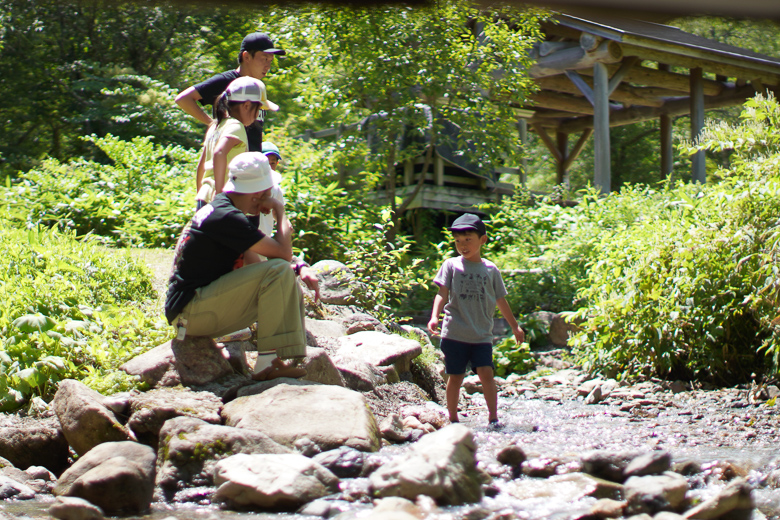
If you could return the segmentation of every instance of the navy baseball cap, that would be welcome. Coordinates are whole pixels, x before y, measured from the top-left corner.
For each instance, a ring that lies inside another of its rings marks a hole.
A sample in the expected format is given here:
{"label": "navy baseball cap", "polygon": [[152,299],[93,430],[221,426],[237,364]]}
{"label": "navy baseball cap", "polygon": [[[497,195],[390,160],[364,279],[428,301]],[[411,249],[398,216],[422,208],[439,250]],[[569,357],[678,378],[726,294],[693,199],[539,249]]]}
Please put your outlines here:
{"label": "navy baseball cap", "polygon": [[487,234],[485,225],[477,215],[467,213],[457,218],[449,228],[450,231],[476,231],[480,237]]}
{"label": "navy baseball cap", "polygon": [[239,57],[243,51],[261,51],[282,56],[286,54],[285,50],[274,47],[274,43],[268,34],[259,32],[248,34],[242,41],[239,53]]}

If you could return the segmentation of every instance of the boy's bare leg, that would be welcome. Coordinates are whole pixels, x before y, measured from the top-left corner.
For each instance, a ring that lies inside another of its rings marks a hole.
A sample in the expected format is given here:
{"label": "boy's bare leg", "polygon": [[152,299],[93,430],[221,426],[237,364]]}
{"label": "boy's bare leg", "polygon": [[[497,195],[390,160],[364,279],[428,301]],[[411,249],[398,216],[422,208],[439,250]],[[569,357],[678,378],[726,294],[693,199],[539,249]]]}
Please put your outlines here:
{"label": "boy's bare leg", "polygon": [[489,421],[497,421],[497,387],[494,379],[493,368],[489,366],[485,366],[481,367],[477,367],[476,371],[482,385],[483,393],[489,413]]}
{"label": "boy's bare leg", "polygon": [[447,406],[449,414],[449,418],[452,423],[459,422],[458,415],[458,406],[460,395],[460,389],[466,374],[449,374],[447,379],[446,392]]}

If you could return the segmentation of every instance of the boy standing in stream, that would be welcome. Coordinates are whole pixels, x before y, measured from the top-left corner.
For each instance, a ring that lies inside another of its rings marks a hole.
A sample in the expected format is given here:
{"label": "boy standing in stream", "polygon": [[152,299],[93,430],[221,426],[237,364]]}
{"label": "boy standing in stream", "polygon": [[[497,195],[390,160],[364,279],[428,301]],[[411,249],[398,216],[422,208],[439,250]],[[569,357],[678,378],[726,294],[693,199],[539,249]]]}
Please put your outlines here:
{"label": "boy standing in stream", "polygon": [[445,312],[441,332],[441,348],[445,358],[445,369],[448,376],[446,388],[447,406],[451,423],[458,422],[458,405],[461,387],[469,361],[480,379],[489,414],[489,426],[498,426],[497,405],[497,390],[493,375],[492,348],[493,315],[497,306],[509,324],[518,344],[524,342],[524,332],[519,326],[505,297],[507,293],[500,273],[495,264],[481,257],[481,247],[488,241],[484,223],[475,214],[464,214],[456,220],[449,229],[452,233],[459,256],[446,259],[433,282],[440,287],[435,299],[428,329],[432,334],[438,334],[440,313]]}

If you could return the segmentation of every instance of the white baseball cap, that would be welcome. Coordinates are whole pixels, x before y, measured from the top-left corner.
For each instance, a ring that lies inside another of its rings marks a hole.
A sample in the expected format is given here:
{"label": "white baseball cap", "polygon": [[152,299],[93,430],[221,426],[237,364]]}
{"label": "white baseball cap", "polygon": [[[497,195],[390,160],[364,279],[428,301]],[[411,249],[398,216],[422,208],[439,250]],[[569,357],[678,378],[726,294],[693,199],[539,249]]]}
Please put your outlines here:
{"label": "white baseball cap", "polygon": [[266,156],[260,152],[245,152],[236,156],[229,164],[229,168],[228,180],[223,188],[223,192],[246,193],[256,193],[269,189],[275,184],[271,169]]}
{"label": "white baseball cap", "polygon": [[228,101],[239,102],[251,101],[252,102],[260,103],[263,110],[278,111],[279,107],[274,103],[268,100],[265,85],[262,81],[248,76],[243,76],[236,79],[229,84],[225,91],[226,96]]}

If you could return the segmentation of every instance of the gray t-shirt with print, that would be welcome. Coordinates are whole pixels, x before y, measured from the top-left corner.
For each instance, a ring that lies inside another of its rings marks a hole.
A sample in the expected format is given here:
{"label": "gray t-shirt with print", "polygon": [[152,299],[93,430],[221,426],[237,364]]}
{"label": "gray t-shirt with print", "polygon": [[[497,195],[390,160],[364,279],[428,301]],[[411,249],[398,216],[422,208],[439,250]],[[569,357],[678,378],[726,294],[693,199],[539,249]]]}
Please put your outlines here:
{"label": "gray t-shirt with print", "polygon": [[495,313],[497,299],[505,297],[507,293],[500,272],[492,262],[483,259],[479,262],[471,262],[460,256],[446,259],[435,278],[434,283],[449,289],[449,296],[444,308],[444,316],[440,337],[468,343],[492,343],[493,317]]}

